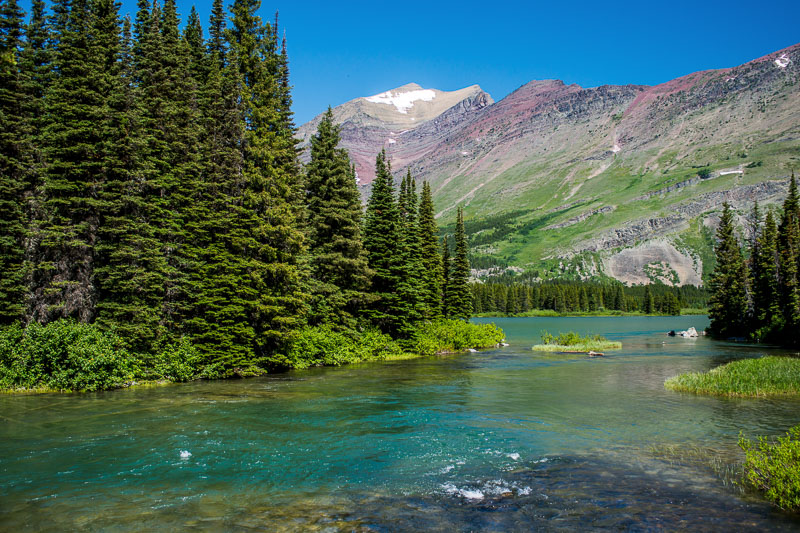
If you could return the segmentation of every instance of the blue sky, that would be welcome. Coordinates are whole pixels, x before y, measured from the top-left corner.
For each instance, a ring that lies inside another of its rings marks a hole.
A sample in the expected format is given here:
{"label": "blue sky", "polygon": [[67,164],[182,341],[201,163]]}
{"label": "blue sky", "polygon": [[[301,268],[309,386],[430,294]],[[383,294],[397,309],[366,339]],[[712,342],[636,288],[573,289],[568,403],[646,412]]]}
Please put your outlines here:
{"label": "blue sky", "polygon": [[[296,124],[303,124],[330,105],[335,106],[356,97],[372,95],[414,81],[425,87],[451,91],[477,83],[497,101],[529,80],[554,78],[588,87],[606,84],[657,84],[694,71],[733,66],[800,42],[800,0],[752,2],[730,1],[622,2],[476,2],[469,0],[454,3],[408,0],[356,2],[262,0],[261,16],[271,20],[277,8],[287,36]],[[212,0],[177,0],[183,20],[194,2],[205,25]],[[135,0],[124,0],[123,12],[136,13]]]}

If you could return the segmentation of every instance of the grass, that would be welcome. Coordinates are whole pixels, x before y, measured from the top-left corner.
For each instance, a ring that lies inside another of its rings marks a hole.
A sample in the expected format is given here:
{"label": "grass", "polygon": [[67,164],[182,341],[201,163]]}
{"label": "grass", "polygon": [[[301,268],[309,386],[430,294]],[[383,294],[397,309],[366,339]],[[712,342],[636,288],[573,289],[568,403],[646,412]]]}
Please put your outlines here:
{"label": "grass", "polygon": [[531,348],[535,351],[552,352],[588,352],[593,351],[598,352],[613,349],[618,349],[622,348],[622,343],[617,341],[611,341],[599,335],[581,337],[580,335],[574,332],[570,332],[565,334],[560,334],[556,337],[545,331],[542,334],[542,344],[535,345]]}
{"label": "grass", "polygon": [[789,395],[800,395],[800,358],[768,356],[756,359],[745,359],[726,364],[706,372],[681,374],[665,381],[665,388],[675,391],[730,397],[759,397]]}

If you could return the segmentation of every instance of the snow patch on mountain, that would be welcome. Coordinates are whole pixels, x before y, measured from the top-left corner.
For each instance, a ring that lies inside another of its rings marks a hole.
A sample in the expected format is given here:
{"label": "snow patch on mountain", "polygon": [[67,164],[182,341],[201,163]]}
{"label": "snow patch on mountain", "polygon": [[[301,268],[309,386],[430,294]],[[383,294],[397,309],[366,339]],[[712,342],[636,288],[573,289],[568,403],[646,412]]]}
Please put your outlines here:
{"label": "snow patch on mountain", "polygon": [[786,53],[783,53],[781,56],[774,61],[777,66],[781,68],[786,68],[791,61],[788,57]]}
{"label": "snow patch on mountain", "polygon": [[398,112],[405,114],[414,106],[414,102],[419,101],[431,101],[435,99],[436,95],[435,91],[428,89],[422,89],[399,93],[399,92],[389,91],[365,98],[367,102],[394,105]]}

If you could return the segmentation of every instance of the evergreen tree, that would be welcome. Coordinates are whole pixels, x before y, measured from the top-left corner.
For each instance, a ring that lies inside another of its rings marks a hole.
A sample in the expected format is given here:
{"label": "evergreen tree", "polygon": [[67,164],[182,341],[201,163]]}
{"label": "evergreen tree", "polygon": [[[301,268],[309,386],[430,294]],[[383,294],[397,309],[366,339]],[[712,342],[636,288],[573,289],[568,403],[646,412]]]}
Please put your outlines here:
{"label": "evergreen tree", "polygon": [[163,296],[162,273],[166,268],[161,246],[149,217],[152,200],[143,179],[143,133],[134,91],[134,71],[130,19],[125,19],[120,42],[117,5],[109,0],[97,0],[94,5],[96,33],[105,36],[105,72],[110,91],[103,110],[103,121],[98,126],[104,139],[102,173],[104,186],[100,197],[103,204],[102,218],[98,231],[94,271],[98,294],[97,309],[97,322],[106,327],[114,327],[136,351],[150,351],[160,333],[161,305]]}
{"label": "evergreen tree", "polygon": [[422,299],[425,311],[425,317],[429,319],[439,318],[442,314],[442,293],[443,279],[442,264],[437,236],[438,232],[434,211],[431,188],[429,182],[424,182],[419,207],[419,237],[423,270],[422,275]]}
{"label": "evergreen tree", "polygon": [[755,268],[755,273],[753,285],[754,315],[758,327],[766,328],[763,333],[767,335],[779,329],[781,317],[780,300],[780,293],[777,274],[778,258],[778,232],[772,211],[768,210],[766,216],[763,230],[758,238],[758,255],[754,258]]}
{"label": "evergreen tree", "polygon": [[[42,135],[43,151],[47,164],[43,179],[40,219],[36,223],[35,240],[37,247],[32,283],[33,287],[30,314],[36,321],[47,321],[63,317],[73,317],[83,321],[91,321],[95,314],[94,257],[102,203],[98,196],[103,186],[104,139],[97,125],[103,123],[107,100],[111,90],[108,77],[104,72],[108,55],[107,39],[93,31],[93,13],[85,0],[75,0],[65,21],[57,21],[55,70],[57,74],[47,95],[46,108],[49,121]],[[57,17],[64,14],[56,10]]]}
{"label": "evergreen tree", "polygon": [[[444,235],[442,242],[442,253],[441,257],[442,271],[442,303],[441,303],[443,315],[448,318],[450,317],[449,290],[452,267],[449,244],[447,235]],[[504,302],[501,308],[498,303],[495,303],[494,308],[497,310],[506,307]]]}
{"label": "evergreen tree", "polygon": [[28,168],[30,164],[29,124],[26,120],[24,107],[25,97],[23,74],[19,68],[23,31],[23,12],[15,0],[5,0],[0,6],[0,214],[0,313],[0,324],[12,322],[22,317],[24,307],[25,243],[28,221],[24,207],[26,194],[30,189]]}
{"label": "evergreen tree", "polygon": [[[717,243],[715,248],[716,266],[710,277],[709,286],[711,294],[709,302],[709,316],[711,320],[710,330],[717,336],[741,335],[746,306],[745,283],[746,271],[740,247],[734,232],[733,217],[730,207],[726,201],[723,205],[723,211],[717,233]],[[663,311],[668,312],[669,308]]]}
{"label": "evergreen tree", "polygon": [[449,276],[448,295],[448,317],[468,319],[472,313],[468,290],[469,268],[467,241],[464,229],[463,209],[459,207],[457,213],[455,240],[455,253],[451,272]]}
{"label": "evergreen tree", "polygon": [[275,33],[268,23],[264,25],[256,13],[260,6],[260,0],[235,0],[233,4],[231,26],[227,34],[230,48],[234,55],[242,81],[240,98],[243,103],[242,114],[244,127],[243,144],[243,206],[247,215],[237,222],[237,229],[252,240],[244,249],[250,262],[250,277],[243,281],[257,298],[248,303],[248,315],[256,336],[256,356],[266,357],[285,348],[303,322],[303,311],[305,296],[302,292],[303,276],[298,260],[304,249],[301,227],[302,209],[298,162],[290,109],[284,109],[290,99],[281,86],[282,77],[289,71],[278,72],[281,60]]}
{"label": "evergreen tree", "polygon": [[226,18],[222,0],[213,0],[212,8],[209,23],[209,40],[207,44],[208,51],[210,56],[218,61],[218,68],[222,69],[225,65],[226,52],[227,48],[225,38]]}
{"label": "evergreen tree", "polygon": [[656,310],[655,307],[655,303],[653,295],[649,285],[645,286],[644,300],[644,304],[643,309],[646,314],[654,314]]}
{"label": "evergreen tree", "polygon": [[798,327],[800,327],[800,288],[798,284],[798,260],[800,260],[800,203],[795,179],[792,173],[789,191],[784,203],[782,219],[778,232],[779,264],[782,313],[784,321],[784,340],[788,343],[793,345],[798,343]]}
{"label": "evergreen tree", "polygon": [[401,300],[399,290],[404,275],[402,271],[404,264],[402,254],[397,253],[397,247],[402,239],[402,228],[399,210],[394,197],[393,184],[390,167],[383,149],[378,155],[376,161],[376,176],[373,182],[371,194],[367,204],[364,232],[364,245],[367,250],[369,266],[374,273],[372,280],[373,293],[378,299],[369,313],[373,322],[386,332],[398,334],[408,326],[407,321],[409,314],[408,303]]}
{"label": "evergreen tree", "polygon": [[423,263],[419,236],[418,213],[418,200],[415,184],[409,170],[401,182],[401,186],[398,205],[401,219],[401,240],[399,248],[403,265],[401,271],[400,285],[398,287],[399,295],[408,305],[408,321],[413,322],[417,321],[427,314],[425,310],[422,295]]}
{"label": "evergreen tree", "polygon": [[362,215],[360,197],[347,152],[339,147],[339,127],[333,123],[333,113],[329,107],[311,140],[311,160],[306,170],[306,205],[312,289],[312,321],[316,323],[331,323],[351,328],[355,326],[355,319],[368,301],[369,273],[366,251],[362,242],[360,222]]}

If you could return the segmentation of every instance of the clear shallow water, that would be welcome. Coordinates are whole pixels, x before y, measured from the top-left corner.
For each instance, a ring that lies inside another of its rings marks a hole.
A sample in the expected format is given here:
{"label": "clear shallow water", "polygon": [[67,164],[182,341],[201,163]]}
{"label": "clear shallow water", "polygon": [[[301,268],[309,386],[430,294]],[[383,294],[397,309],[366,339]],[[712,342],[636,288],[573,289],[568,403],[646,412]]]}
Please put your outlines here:
{"label": "clear shallow water", "polygon": [[[494,319],[505,330],[510,346],[474,354],[303,371],[256,379],[197,383],[79,395],[0,395],[0,530],[152,530],[172,528],[204,530],[478,530],[673,529],[799,530],[797,517],[782,515],[728,485],[704,463],[658,453],[663,445],[715,453],[729,463],[738,459],[737,434],[780,434],[800,421],[800,400],[727,400],[679,394],[664,390],[663,381],[676,373],[708,369],[731,360],[763,354],[767,348],[664,336],[666,330],[707,326],[705,317],[673,318],[538,318]],[[605,358],[563,360],[531,351],[542,330],[603,334],[625,345]]]}

